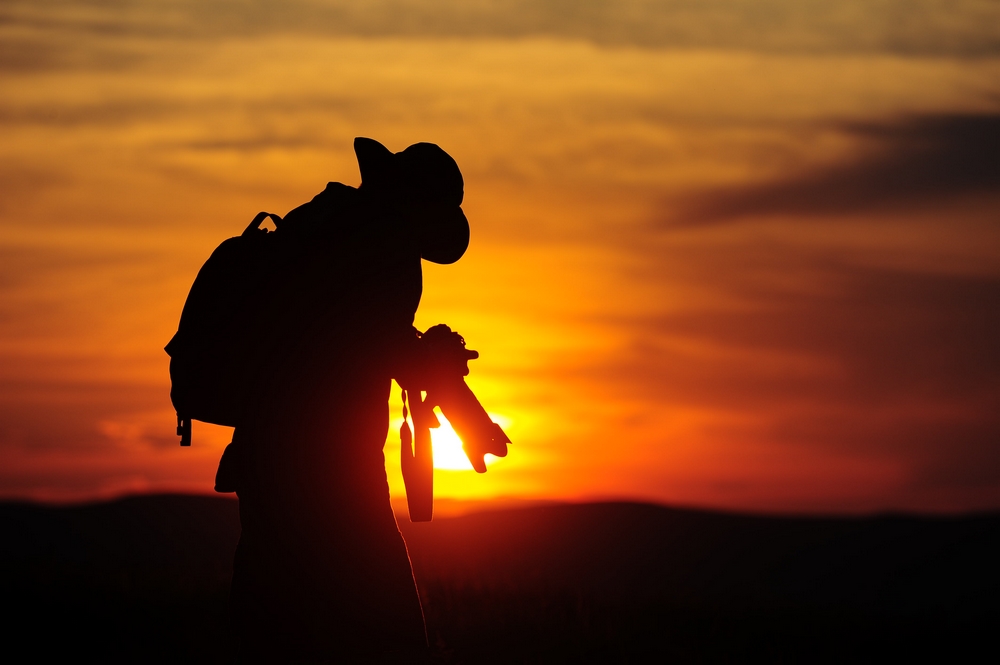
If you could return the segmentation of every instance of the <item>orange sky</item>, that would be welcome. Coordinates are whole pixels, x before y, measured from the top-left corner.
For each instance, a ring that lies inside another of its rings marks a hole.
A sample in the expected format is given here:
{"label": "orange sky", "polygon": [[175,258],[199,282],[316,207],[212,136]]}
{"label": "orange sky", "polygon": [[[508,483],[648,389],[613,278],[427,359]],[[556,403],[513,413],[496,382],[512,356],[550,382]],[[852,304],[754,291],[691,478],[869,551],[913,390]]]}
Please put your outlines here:
{"label": "orange sky", "polygon": [[[334,180],[358,185],[352,137],[371,136],[397,151],[416,141],[434,141],[454,155],[463,170],[474,240],[456,266],[427,265],[418,327],[447,322],[481,352],[468,382],[516,443],[483,477],[469,470],[438,470],[438,496],[449,498],[587,499],[615,497],[746,510],[859,512],[885,510],[947,511],[1000,508],[1000,45],[1000,8],[989,3],[823,2],[804,13],[795,2],[761,1],[758,15],[739,2],[594,4],[569,16],[559,3],[291,2],[270,14],[255,3],[4,3],[0,32],[0,496],[74,500],[138,491],[208,491],[229,431],[196,423],[193,449],[176,444],[165,353],[191,280],[212,249],[262,209],[284,214]],[[391,488],[399,493],[398,442],[392,433],[386,447]]]}

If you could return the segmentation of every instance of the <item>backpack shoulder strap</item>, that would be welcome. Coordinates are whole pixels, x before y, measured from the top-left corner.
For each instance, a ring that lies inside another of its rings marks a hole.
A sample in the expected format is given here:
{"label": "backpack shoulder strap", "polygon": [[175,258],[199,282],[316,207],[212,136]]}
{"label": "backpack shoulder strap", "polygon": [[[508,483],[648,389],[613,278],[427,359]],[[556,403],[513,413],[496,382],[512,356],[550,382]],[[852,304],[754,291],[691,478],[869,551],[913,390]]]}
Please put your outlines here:
{"label": "backpack shoulder strap", "polygon": [[264,219],[270,217],[274,223],[276,228],[281,224],[282,218],[275,214],[264,211],[257,214],[242,233],[241,236],[248,236],[260,230],[260,226]]}

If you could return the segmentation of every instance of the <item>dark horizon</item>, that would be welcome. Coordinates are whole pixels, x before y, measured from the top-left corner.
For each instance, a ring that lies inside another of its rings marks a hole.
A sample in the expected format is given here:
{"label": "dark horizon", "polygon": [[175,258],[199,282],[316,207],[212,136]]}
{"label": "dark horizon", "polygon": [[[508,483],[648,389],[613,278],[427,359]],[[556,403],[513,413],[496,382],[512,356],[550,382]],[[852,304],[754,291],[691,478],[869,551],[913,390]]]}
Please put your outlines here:
{"label": "dark horizon", "polygon": [[[487,512],[563,506],[621,505],[645,506],[686,513],[781,520],[829,520],[860,521],[897,518],[936,520],[990,518],[1000,515],[1000,509],[991,509],[950,512],[890,511],[825,513],[808,511],[797,512],[760,511],[732,509],[721,507],[642,501],[627,496],[617,497],[597,497],[582,499],[535,499],[515,497],[495,497],[486,499],[435,498],[435,519],[450,519]],[[147,492],[127,493],[67,501],[55,501],[26,498],[0,499],[0,506],[27,506],[48,509],[70,509],[91,507],[117,503],[125,501],[179,497],[217,499],[237,502],[236,495],[207,492]],[[392,498],[391,504],[398,523],[408,521],[405,495]]]}
{"label": "dark horizon", "polygon": [[[721,515],[632,504],[584,504],[487,511],[423,524],[401,522],[437,655],[442,663],[498,663],[531,657],[534,662],[621,662],[653,654],[687,662],[729,658],[811,662],[836,660],[860,652],[882,655],[971,654],[986,644],[998,614],[993,599],[1000,588],[1000,516],[961,518],[788,519]],[[190,662],[231,662],[233,644],[226,617],[229,571],[239,529],[235,503],[227,498],[171,495],[60,509],[0,503],[0,526],[7,535],[0,545],[0,590],[22,610],[8,627],[15,628],[41,612],[67,639],[33,647],[40,654],[99,653],[115,658],[185,659]],[[13,642],[32,631],[11,630]]]}

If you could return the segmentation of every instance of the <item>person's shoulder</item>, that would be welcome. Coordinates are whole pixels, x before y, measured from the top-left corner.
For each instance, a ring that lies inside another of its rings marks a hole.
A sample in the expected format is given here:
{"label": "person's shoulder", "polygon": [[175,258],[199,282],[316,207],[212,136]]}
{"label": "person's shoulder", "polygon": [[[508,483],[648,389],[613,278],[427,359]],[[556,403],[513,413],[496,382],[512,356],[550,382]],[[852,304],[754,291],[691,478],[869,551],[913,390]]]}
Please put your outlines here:
{"label": "person's shoulder", "polygon": [[358,189],[338,182],[329,182],[324,190],[312,198],[312,203],[316,203],[322,205],[328,205],[338,203],[351,203],[356,201],[359,193]]}
{"label": "person's shoulder", "polygon": [[284,218],[283,227],[302,231],[325,226],[332,220],[339,218],[356,205],[358,190],[342,183],[330,182],[323,191],[316,195],[309,201],[288,212]]}

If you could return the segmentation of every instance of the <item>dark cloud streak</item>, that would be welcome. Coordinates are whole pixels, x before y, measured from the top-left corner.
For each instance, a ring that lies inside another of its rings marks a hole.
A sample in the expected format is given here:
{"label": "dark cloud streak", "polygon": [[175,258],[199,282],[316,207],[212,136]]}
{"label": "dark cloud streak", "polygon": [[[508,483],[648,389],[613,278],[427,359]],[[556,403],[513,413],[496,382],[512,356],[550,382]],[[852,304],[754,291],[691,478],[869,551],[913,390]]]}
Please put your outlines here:
{"label": "dark cloud streak", "polygon": [[715,224],[762,216],[825,217],[891,209],[908,209],[930,203],[944,202],[966,195],[1000,195],[1000,114],[947,115],[912,118],[893,124],[868,124],[847,126],[846,130],[870,146],[868,152],[852,162],[776,182],[715,191],[694,197],[680,207],[670,224],[687,225]]}
{"label": "dark cloud streak", "polygon": [[[673,399],[692,398],[719,406],[763,406],[797,399],[848,404],[856,407],[931,402],[974,404],[989,396],[1000,396],[1000,281],[1000,276],[967,276],[886,270],[847,265],[829,268],[829,281],[840,286],[824,294],[792,294],[761,289],[755,294],[743,293],[744,307],[694,309],[648,319],[621,321],[619,325],[633,332],[634,354],[624,356],[620,367],[597,370],[608,381],[617,375],[641,394],[670,392]],[[719,350],[714,359],[670,350],[669,340],[693,340]],[[722,281],[739,279],[735,274],[719,276]],[[803,369],[788,369],[798,363]]]}
{"label": "dark cloud streak", "polygon": [[[960,492],[970,488],[988,488],[1000,478],[1000,458],[995,454],[1000,429],[1000,277],[955,275],[880,269],[844,264],[826,266],[828,286],[811,294],[745,287],[740,293],[743,306],[695,308],[651,318],[616,322],[631,338],[631,344],[616,355],[560,370],[563,382],[608,395],[606,399],[648,401],[652,395],[662,407],[756,416],[759,425],[720,424],[724,438],[797,448],[823,449],[860,457],[905,459],[911,466],[911,482],[916,486]],[[738,283],[738,270],[709,277],[721,283]]]}

